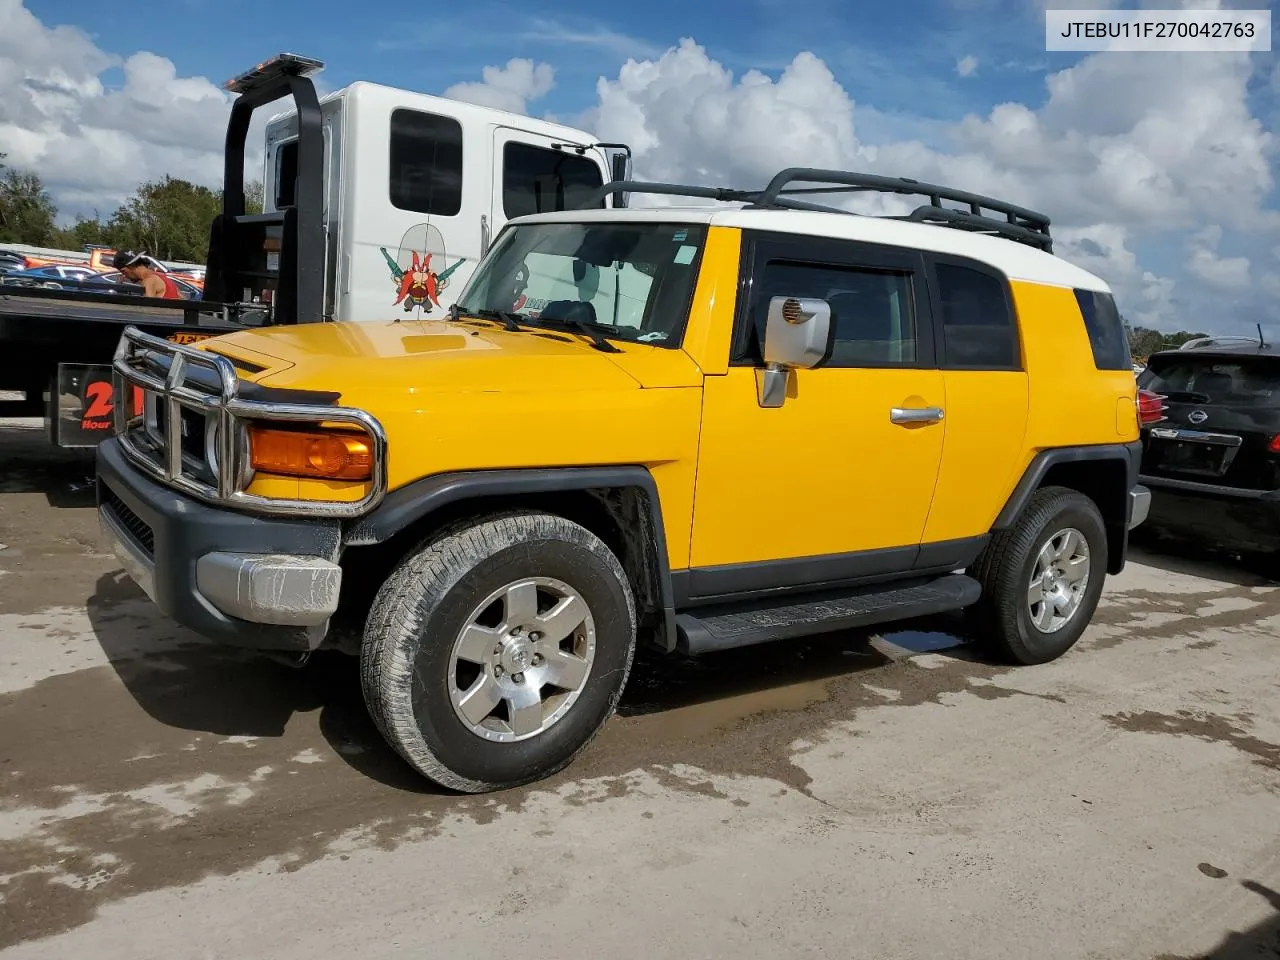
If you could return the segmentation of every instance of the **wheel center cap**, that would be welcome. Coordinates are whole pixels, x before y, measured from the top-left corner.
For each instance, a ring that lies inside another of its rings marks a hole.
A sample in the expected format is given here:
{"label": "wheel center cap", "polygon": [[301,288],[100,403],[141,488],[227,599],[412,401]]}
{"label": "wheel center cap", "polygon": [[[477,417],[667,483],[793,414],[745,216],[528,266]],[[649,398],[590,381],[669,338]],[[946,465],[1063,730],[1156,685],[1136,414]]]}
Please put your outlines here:
{"label": "wheel center cap", "polygon": [[525,639],[511,639],[504,643],[500,660],[501,664],[508,673],[522,673],[530,667],[534,652],[533,645]]}

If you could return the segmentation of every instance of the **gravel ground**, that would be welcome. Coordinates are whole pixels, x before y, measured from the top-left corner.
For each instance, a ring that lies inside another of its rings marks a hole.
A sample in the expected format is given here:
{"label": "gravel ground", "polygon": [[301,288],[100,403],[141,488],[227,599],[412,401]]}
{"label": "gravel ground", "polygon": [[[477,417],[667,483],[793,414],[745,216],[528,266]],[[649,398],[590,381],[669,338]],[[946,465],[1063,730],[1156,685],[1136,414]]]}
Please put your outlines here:
{"label": "gravel ground", "polygon": [[1280,956],[1280,737],[1279,587],[1230,564],[1143,552],[1109,586],[1094,626],[1071,655],[1044,667],[1008,671],[973,658],[945,618],[878,635],[848,633],[688,662],[642,660],[618,715],[570,771],[531,788],[479,798],[446,797],[419,780],[381,743],[360,701],[354,662],[333,654],[295,670],[212,647],[160,617],[100,545],[92,505],[91,458],[46,447],[37,422],[0,420],[0,946],[4,958],[364,957],[505,957],[524,950],[583,956],[929,958],[1232,958]]}

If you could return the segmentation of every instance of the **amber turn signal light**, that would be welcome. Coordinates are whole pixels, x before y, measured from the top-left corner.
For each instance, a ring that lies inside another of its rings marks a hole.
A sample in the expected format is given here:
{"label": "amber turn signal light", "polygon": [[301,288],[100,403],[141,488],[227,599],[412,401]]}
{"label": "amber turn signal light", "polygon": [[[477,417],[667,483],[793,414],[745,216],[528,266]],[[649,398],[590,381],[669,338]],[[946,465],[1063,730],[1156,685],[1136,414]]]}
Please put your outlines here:
{"label": "amber turn signal light", "polygon": [[291,476],[339,480],[369,480],[372,472],[372,455],[370,443],[366,437],[357,434],[338,432],[304,431],[251,427],[249,431],[251,463],[254,471]]}

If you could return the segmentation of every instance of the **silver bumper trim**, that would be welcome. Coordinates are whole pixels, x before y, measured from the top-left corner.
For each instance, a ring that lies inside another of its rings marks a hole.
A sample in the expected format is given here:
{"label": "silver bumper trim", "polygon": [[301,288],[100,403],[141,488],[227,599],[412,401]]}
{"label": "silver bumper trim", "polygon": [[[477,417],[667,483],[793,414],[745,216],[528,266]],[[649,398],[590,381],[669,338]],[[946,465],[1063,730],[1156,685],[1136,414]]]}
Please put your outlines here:
{"label": "silver bumper trim", "polygon": [[100,527],[112,550],[123,566],[126,573],[148,596],[154,603],[156,599],[154,568],[154,562],[136,544],[108,507],[100,506],[98,510]]}
{"label": "silver bumper trim", "polygon": [[336,612],[342,575],[340,566],[322,558],[285,555],[262,555],[213,552],[200,557],[196,564],[196,589],[202,597],[224,615],[255,623],[288,626],[321,626]]}
{"label": "silver bumper trim", "polygon": [[1130,531],[1145,521],[1149,513],[1151,497],[1151,491],[1144,486],[1138,485],[1130,490],[1129,495],[1132,506],[1131,517],[1129,524]]}

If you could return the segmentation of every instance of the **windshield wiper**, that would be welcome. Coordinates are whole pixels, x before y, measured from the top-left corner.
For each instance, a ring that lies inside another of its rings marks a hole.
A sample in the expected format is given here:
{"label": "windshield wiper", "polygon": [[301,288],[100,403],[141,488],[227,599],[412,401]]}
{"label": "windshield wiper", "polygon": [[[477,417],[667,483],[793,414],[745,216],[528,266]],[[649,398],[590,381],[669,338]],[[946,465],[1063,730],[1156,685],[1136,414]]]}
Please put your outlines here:
{"label": "windshield wiper", "polygon": [[456,322],[464,316],[499,322],[509,331],[518,332],[522,329],[519,324],[522,316],[512,311],[508,311],[489,309],[464,310],[455,303],[450,306],[450,320]]}
{"label": "windshield wiper", "polygon": [[615,329],[604,324],[593,323],[574,317],[551,317],[539,316],[537,325],[544,326],[558,326],[562,328],[574,328],[590,339],[595,348],[604,352],[624,352],[619,348],[602,337],[597,333],[595,328],[609,330]]}

